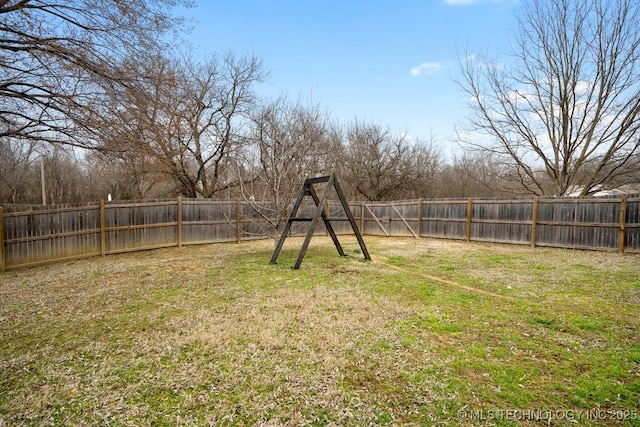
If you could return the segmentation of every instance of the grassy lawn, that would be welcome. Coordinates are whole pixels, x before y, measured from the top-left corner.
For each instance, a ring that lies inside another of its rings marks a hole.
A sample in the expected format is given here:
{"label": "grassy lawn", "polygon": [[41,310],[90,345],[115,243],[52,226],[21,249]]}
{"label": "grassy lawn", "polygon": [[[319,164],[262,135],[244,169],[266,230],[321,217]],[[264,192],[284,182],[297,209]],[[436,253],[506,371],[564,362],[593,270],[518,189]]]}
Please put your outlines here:
{"label": "grassy lawn", "polygon": [[366,238],[373,261],[364,262],[354,239],[343,237],[347,257],[339,257],[328,238],[314,238],[299,271],[291,269],[302,240],[288,238],[277,265],[269,265],[274,241],[187,247],[127,254],[8,272],[0,276],[0,425],[181,425],[575,425],[640,425],[640,256],[433,240]]}

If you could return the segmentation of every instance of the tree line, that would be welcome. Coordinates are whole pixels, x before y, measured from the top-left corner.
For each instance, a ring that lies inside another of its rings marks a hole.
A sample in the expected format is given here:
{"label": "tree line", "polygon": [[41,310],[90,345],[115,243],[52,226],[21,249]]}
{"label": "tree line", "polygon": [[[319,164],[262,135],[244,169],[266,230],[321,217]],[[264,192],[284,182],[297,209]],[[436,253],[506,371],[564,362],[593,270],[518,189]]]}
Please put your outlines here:
{"label": "tree line", "polygon": [[561,0],[524,2],[514,51],[518,60],[513,69],[469,54],[460,58],[460,88],[472,99],[470,119],[457,138],[466,151],[452,159],[446,159],[432,136],[419,141],[382,124],[357,120],[340,124],[318,104],[282,96],[270,100],[257,96],[257,87],[269,77],[262,61],[253,55],[219,52],[195,58],[179,39],[186,23],[172,14],[174,6],[193,7],[189,0],[137,0],[126,2],[75,0],[60,2],[9,0],[0,4],[0,203],[66,203],[111,197],[115,199],[165,198],[180,195],[193,198],[242,198],[248,201],[268,200],[285,210],[306,177],[337,172],[347,197],[353,200],[386,200],[437,197],[495,196],[510,194],[563,195],[579,188],[581,195],[639,182],[640,67],[636,67],[640,51],[636,28],[640,22],[639,7],[632,0]]}

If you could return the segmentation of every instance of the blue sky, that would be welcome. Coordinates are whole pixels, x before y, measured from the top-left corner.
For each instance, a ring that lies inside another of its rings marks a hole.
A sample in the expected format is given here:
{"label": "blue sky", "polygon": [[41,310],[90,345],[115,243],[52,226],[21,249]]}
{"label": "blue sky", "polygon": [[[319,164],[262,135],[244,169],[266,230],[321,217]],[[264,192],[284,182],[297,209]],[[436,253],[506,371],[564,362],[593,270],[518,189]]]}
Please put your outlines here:
{"label": "blue sky", "polygon": [[432,132],[439,146],[449,155],[453,149],[452,138],[455,124],[464,119],[466,99],[452,79],[457,73],[457,56],[467,51],[485,53],[505,50],[516,22],[515,16],[518,0],[229,0],[198,0],[196,8],[186,12],[193,20],[193,30],[188,37],[201,53],[230,51],[252,54],[261,59],[265,68],[270,74],[266,83],[257,88],[261,94],[268,97],[285,94],[292,98],[318,103],[334,118],[345,124],[356,119],[388,126],[395,132],[407,132],[411,137],[426,140]]}

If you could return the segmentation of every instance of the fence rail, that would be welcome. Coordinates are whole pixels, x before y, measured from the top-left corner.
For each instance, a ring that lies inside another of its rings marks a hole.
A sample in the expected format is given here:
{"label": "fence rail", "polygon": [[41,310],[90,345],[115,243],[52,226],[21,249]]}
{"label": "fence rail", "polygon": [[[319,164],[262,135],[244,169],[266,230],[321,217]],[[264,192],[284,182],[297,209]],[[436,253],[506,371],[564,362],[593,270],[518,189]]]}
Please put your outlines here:
{"label": "fence rail", "polygon": [[[238,200],[178,199],[169,200],[86,204],[74,206],[0,206],[0,271],[59,261],[165,247],[208,243],[237,242],[270,236],[267,221],[261,218],[250,204]],[[553,247],[640,253],[640,194],[626,197],[603,198],[441,199],[424,199],[378,203],[351,203],[350,207],[363,235],[395,237],[429,237]],[[328,210],[331,217],[345,216],[339,203],[329,202]],[[334,223],[336,233],[351,233],[348,224]],[[297,224],[293,234],[304,234],[308,224]],[[325,233],[320,226],[317,233]]]}

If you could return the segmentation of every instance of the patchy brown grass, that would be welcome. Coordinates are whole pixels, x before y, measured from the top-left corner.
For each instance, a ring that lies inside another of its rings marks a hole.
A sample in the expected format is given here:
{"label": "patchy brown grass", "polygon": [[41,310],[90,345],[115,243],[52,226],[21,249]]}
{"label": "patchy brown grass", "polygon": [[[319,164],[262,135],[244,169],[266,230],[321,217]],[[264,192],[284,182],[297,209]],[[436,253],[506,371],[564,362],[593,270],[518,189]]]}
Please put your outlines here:
{"label": "patchy brown grass", "polygon": [[[626,424],[637,423],[640,394],[640,273],[638,256],[420,239],[366,239],[374,261],[364,263],[353,239],[345,238],[348,257],[338,257],[327,238],[315,238],[300,270],[290,270],[301,241],[289,238],[277,265],[268,265],[273,241],[166,249],[14,271],[0,277],[0,425],[339,425],[394,424],[414,425],[529,424],[531,419],[511,419],[499,410],[528,410],[579,411],[603,409],[602,419],[572,416],[583,425],[616,424],[615,415],[626,416]],[[564,420],[546,420],[561,425]]]}

